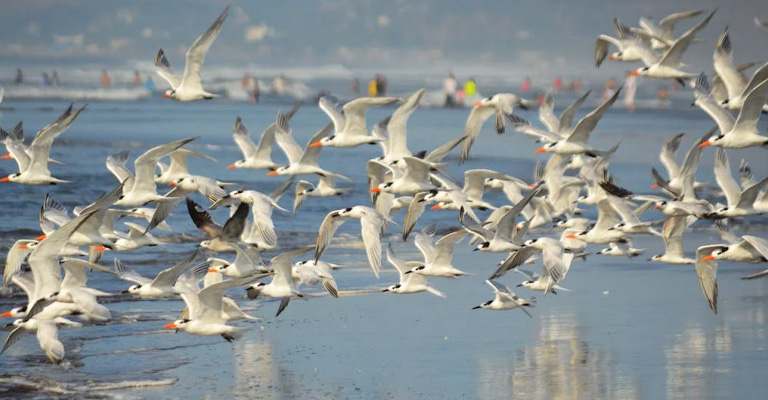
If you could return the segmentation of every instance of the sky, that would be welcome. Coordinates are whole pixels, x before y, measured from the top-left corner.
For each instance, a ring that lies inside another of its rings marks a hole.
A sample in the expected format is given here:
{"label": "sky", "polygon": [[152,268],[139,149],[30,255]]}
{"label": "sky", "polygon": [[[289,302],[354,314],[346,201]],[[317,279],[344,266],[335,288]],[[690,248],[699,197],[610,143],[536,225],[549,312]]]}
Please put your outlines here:
{"label": "sky", "polygon": [[[670,13],[689,9],[720,10],[701,36],[706,42],[693,45],[683,61],[695,71],[711,70],[711,57],[715,39],[724,25],[729,25],[737,62],[762,61],[768,54],[768,33],[758,30],[751,21],[756,15],[768,19],[768,4],[763,0],[737,0],[728,2],[663,0],[625,1],[486,0],[480,1],[433,0],[416,1],[396,0],[230,1],[209,0],[205,1],[1,0],[0,5],[0,62],[4,66],[52,64],[59,65],[129,65],[138,61],[151,63],[158,49],[164,48],[172,62],[181,63],[186,49],[229,3],[233,7],[219,37],[210,50],[206,65],[222,66],[255,65],[274,67],[340,65],[351,69],[393,71],[443,71],[454,68],[458,73],[485,72],[491,74],[543,77],[605,74],[595,70],[593,63],[594,37],[600,33],[612,34],[612,18],[617,17],[627,24],[636,25],[639,16],[650,16],[658,19]],[[608,63],[601,67],[611,73],[623,73],[637,66]],[[696,21],[684,21],[676,31],[679,35]]]}

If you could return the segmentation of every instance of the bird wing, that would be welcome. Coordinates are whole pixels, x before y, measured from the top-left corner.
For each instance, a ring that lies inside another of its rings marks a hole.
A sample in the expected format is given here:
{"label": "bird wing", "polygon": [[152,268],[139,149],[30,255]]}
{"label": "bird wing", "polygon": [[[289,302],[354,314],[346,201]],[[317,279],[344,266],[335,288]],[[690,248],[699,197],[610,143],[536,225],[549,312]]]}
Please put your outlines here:
{"label": "bird wing", "polygon": [[747,132],[756,130],[757,122],[762,112],[762,108],[766,102],[766,94],[768,94],[768,78],[751,90],[744,99],[744,103],[735,122],[734,129],[734,133],[739,132]]}
{"label": "bird wing", "polygon": [[559,120],[559,130],[551,132],[558,132],[561,134],[565,133],[570,132],[573,124],[573,120],[576,112],[591,94],[591,90],[589,90],[577,99],[566,108],[561,114]]}
{"label": "bird wing", "polygon": [[30,155],[30,161],[27,170],[39,173],[49,174],[48,165],[48,160],[50,155],[50,151],[53,141],[67,129],[85,108],[85,106],[72,112],[72,103],[67,110],[52,123],[48,125],[38,132],[27,150]]}
{"label": "bird wing", "polygon": [[[222,296],[228,290],[247,285],[257,280],[267,276],[270,274],[253,274],[243,277],[230,279],[210,285],[200,290],[197,294],[200,306],[200,311],[198,320],[210,323],[223,323],[222,314]],[[194,315],[191,311],[189,315]]]}
{"label": "bird wing", "polygon": [[195,91],[203,91],[201,83],[200,72],[207,52],[218,35],[228,14],[230,6],[228,5],[221,14],[205,32],[199,36],[188,50],[186,54],[185,67],[182,79],[179,87]]}
{"label": "bird wing", "polygon": [[607,56],[611,45],[616,46],[619,50],[623,49],[622,43],[617,39],[607,35],[601,34],[595,39],[594,54],[595,66],[598,67],[600,66]]}
{"label": "bird wing", "polygon": [[[233,128],[233,139],[243,154],[244,158],[252,158],[257,152],[257,148],[244,124],[242,122],[241,118],[237,116]],[[268,131],[271,131],[272,142],[274,138],[274,126],[270,125],[262,134],[262,141]],[[271,150],[271,142],[269,146]]]}
{"label": "bird wing", "polygon": [[719,36],[713,56],[713,63],[715,72],[720,78],[726,88],[728,94],[727,98],[735,98],[742,94],[745,87],[745,83],[742,79],[741,75],[737,70],[734,64],[733,55],[730,38],[728,34],[728,27],[725,27]]}
{"label": "bird wing", "polygon": [[434,247],[436,251],[436,255],[432,262],[440,264],[450,264],[454,251],[455,245],[464,238],[467,234],[466,230],[462,229],[458,229],[438,239]]}
{"label": "bird wing", "polygon": [[559,131],[560,127],[560,121],[554,112],[554,99],[553,95],[550,90],[545,96],[539,108],[539,119],[546,127],[550,131],[555,132]]}
{"label": "bird wing", "polygon": [[157,146],[149,150],[137,158],[134,163],[135,176],[132,191],[144,191],[154,193],[156,192],[156,185],[154,179],[156,163],[162,158],[197,138],[196,137],[178,140]]}
{"label": "bird wing", "polygon": [[670,179],[671,180],[678,176],[680,172],[679,167],[675,159],[675,155],[679,147],[681,140],[685,133],[681,133],[676,135],[665,144],[662,148],[659,158],[667,171]]}
{"label": "bird wing", "polygon": [[390,97],[361,97],[345,104],[342,108],[346,120],[344,126],[344,133],[356,136],[363,136],[367,135],[367,131],[365,113],[367,109],[373,106],[381,106],[395,103],[401,99]]}
{"label": "bird wing", "polygon": [[199,252],[195,251],[182,261],[171,267],[160,272],[152,282],[152,286],[165,287],[172,287],[179,276],[193,263]]}
{"label": "bird wing", "polygon": [[315,263],[318,261],[326,249],[328,248],[335,233],[341,225],[350,218],[346,216],[338,215],[339,210],[333,211],[326,215],[319,228],[314,258]]}
{"label": "bird wing", "polygon": [[666,51],[657,64],[674,68],[678,68],[682,60],[682,56],[692,42],[696,33],[705,28],[717,10],[715,10],[706,18],[687,31],[676,40]]}
{"label": "bird wing", "polygon": [[146,285],[152,283],[151,279],[144,277],[140,275],[134,270],[116,258],[114,259],[115,271],[116,275],[121,279],[139,284],[140,285]]}
{"label": "bird wing", "polygon": [[207,235],[209,239],[217,238],[221,235],[222,227],[214,222],[212,218],[206,210],[198,211],[199,205],[189,198],[186,198],[187,210],[195,226],[202,232]]}
{"label": "bird wing", "polygon": [[706,75],[702,72],[696,80],[695,89],[695,104],[711,117],[715,122],[722,133],[727,133],[732,129],[736,121],[732,114],[723,108],[714,98],[711,94],[711,88],[706,78]]}
{"label": "bird wing", "polygon": [[586,145],[589,139],[589,135],[594,129],[608,108],[609,108],[614,104],[622,90],[621,86],[611,98],[606,101],[597,108],[580,120],[576,125],[571,133],[567,138],[567,141]]}
{"label": "bird wing", "polygon": [[133,173],[125,166],[130,151],[122,151],[106,157],[106,168],[117,178],[118,182],[125,182],[125,186],[130,188],[133,184]]}
{"label": "bird wing", "polygon": [[718,264],[716,260],[703,261],[703,258],[709,255],[715,250],[722,247],[719,245],[700,246],[696,252],[696,258],[695,267],[701,288],[710,308],[717,314],[717,301],[718,295],[717,270]]}
{"label": "bird wing", "polygon": [[326,96],[322,96],[318,102],[319,107],[331,120],[333,124],[335,132],[341,132],[345,130],[345,126],[346,122],[345,116],[337,110],[335,104]]}
{"label": "bird wing", "polygon": [[378,278],[381,265],[381,235],[385,221],[376,211],[367,214],[361,218],[361,232],[364,245],[369,263],[377,278]]}
{"label": "bird wing", "polygon": [[731,169],[725,149],[718,146],[715,156],[714,171],[717,183],[722,189],[727,201],[728,205],[732,207],[739,203],[739,199],[741,195],[741,190],[738,184],[731,174]]}
{"label": "bird wing", "polygon": [[182,77],[174,74],[171,67],[170,63],[167,58],[163,49],[160,49],[156,57],[154,65],[155,65],[155,72],[169,84],[173,90],[174,90],[180,86],[182,81]]}
{"label": "bird wing", "polygon": [[[312,147],[311,144],[318,141],[327,136],[331,133],[333,129],[333,125],[330,123],[324,127],[316,133],[311,138],[308,142],[301,156],[300,163],[308,165],[318,165],[317,161],[320,153],[323,147],[321,146]],[[343,177],[341,174],[339,177]]]}
{"label": "bird wing", "polygon": [[766,177],[749,187],[743,190],[741,194],[738,202],[736,207],[748,209],[752,208],[758,196],[768,181],[768,177]]}
{"label": "bird wing", "polygon": [[392,158],[397,159],[412,155],[407,146],[407,122],[410,116],[418,106],[421,98],[425,92],[424,87],[413,94],[402,104],[398,107],[392,115],[387,126],[387,130],[389,133],[389,149],[388,153]]}
{"label": "bird wing", "polygon": [[291,128],[288,120],[280,110],[277,115],[276,123],[275,138],[278,145],[283,151],[291,164],[298,163],[302,156],[303,152],[301,148],[295,140],[292,134]]}
{"label": "bird wing", "polygon": [[550,131],[536,128],[531,126],[530,122],[514,114],[508,114],[506,117],[508,123],[517,131],[524,133],[528,135],[537,137],[541,140],[547,142],[555,142],[563,139],[562,136],[554,131]]}
{"label": "bird wing", "polygon": [[490,105],[475,106],[471,111],[465,125],[464,135],[466,138],[463,143],[459,159],[459,163],[463,163],[469,156],[469,152],[475,140],[479,134],[483,124],[489,117],[495,113],[495,107]]}

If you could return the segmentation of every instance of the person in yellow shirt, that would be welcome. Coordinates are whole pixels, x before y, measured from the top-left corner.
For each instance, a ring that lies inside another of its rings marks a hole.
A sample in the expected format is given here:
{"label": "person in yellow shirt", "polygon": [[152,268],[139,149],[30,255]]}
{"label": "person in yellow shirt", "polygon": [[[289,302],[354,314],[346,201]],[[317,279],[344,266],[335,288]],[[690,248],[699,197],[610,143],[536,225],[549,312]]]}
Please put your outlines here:
{"label": "person in yellow shirt", "polygon": [[377,96],[377,81],[374,77],[374,79],[371,79],[368,83],[368,94],[371,98]]}
{"label": "person in yellow shirt", "polygon": [[475,78],[469,78],[465,83],[463,87],[464,93],[465,98],[469,98],[473,97],[476,93],[476,83],[474,79]]}

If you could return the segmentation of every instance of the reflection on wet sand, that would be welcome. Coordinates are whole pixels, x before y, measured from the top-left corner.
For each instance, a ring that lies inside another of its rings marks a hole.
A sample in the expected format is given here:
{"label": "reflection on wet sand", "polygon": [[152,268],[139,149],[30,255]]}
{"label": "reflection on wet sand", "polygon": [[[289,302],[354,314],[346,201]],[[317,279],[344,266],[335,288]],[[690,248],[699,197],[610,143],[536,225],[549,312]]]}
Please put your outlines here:
{"label": "reflection on wet sand", "polygon": [[[717,328],[714,332],[706,331],[699,326],[690,326],[677,336],[673,345],[665,350],[667,370],[667,399],[683,399],[702,398],[710,396],[715,392],[717,382],[716,375],[731,374],[730,357],[732,350],[732,335],[730,326],[726,322]],[[718,359],[717,368],[713,367],[712,359]]]}
{"label": "reflection on wet sand", "polygon": [[517,399],[569,399],[574,398],[597,399],[634,399],[639,398],[637,385],[625,370],[617,366],[612,354],[581,339],[582,333],[582,326],[576,322],[576,316],[571,314],[542,316],[538,331],[537,346],[522,350],[514,359],[513,372],[509,375],[508,361],[491,356],[478,358],[480,381],[477,394],[479,398],[500,398],[513,397]]}
{"label": "reflection on wet sand", "polygon": [[280,398],[281,384],[276,362],[273,357],[274,350],[272,342],[255,335],[237,343],[235,347],[234,361],[235,365],[234,371],[235,379],[233,394],[235,398],[249,398],[276,399]]}

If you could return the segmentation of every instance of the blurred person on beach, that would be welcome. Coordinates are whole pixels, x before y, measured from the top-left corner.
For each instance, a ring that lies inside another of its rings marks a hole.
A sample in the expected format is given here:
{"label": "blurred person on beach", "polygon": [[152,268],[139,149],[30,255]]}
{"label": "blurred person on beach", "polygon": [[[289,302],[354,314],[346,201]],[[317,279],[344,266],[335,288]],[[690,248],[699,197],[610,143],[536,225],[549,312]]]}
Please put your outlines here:
{"label": "blurred person on beach", "polygon": [[52,84],[49,75],[45,72],[43,72],[42,75],[42,83],[47,86],[51,86]]}
{"label": "blurred person on beach", "polygon": [[251,82],[251,78],[249,74],[244,74],[242,79],[241,82],[241,86],[246,89],[250,87]]}
{"label": "blurred person on beach", "polygon": [[604,102],[610,99],[615,93],[616,81],[612,78],[610,78],[606,83],[601,93],[601,100]]}
{"label": "blurred person on beach", "polygon": [[59,79],[57,72],[57,71],[54,70],[52,73],[51,78],[51,84],[54,86],[58,86],[60,82]]}
{"label": "blurred person on beach", "polygon": [[475,96],[477,91],[476,84],[476,83],[473,77],[470,77],[464,84],[463,89],[465,98],[471,98]]}
{"label": "blurred person on beach", "polygon": [[151,76],[148,76],[146,80],[145,86],[147,90],[151,91],[149,92],[154,92],[155,88],[155,85]]}
{"label": "blurred person on beach", "polygon": [[377,96],[385,96],[387,95],[388,87],[388,82],[386,77],[382,74],[377,74],[376,77],[376,86]]}
{"label": "blurred person on beach", "polygon": [[22,68],[17,68],[16,74],[15,81],[16,84],[20,84],[23,83],[23,73],[21,69]]}
{"label": "blurred person on beach", "polygon": [[377,88],[377,82],[376,78],[372,78],[368,83],[368,94],[370,97],[374,97],[378,95]]}
{"label": "blurred person on beach", "polygon": [[453,75],[452,71],[448,71],[445,79],[443,84],[443,88],[445,96],[445,100],[444,107],[448,108],[456,106],[456,98],[457,82],[454,75]]}
{"label": "blurred person on beach", "polygon": [[272,93],[275,94],[279,95],[283,95],[285,91],[285,83],[284,76],[281,74],[274,79],[272,83]]}
{"label": "blurred person on beach", "polygon": [[134,75],[134,79],[133,83],[137,86],[139,86],[142,84],[142,80],[141,78],[138,70],[136,70]]}
{"label": "blurred person on beach", "polygon": [[526,77],[522,84],[521,89],[521,90],[523,93],[527,93],[531,91],[532,85],[530,78]]}
{"label": "blurred person on beach", "polygon": [[555,91],[559,91],[562,90],[563,85],[563,81],[561,77],[557,77],[554,81],[553,86]]}
{"label": "blurred person on beach", "polygon": [[635,110],[635,99],[637,87],[637,77],[633,76],[627,75],[624,85],[624,102],[627,110],[631,112]]}
{"label": "blurred person on beach", "polygon": [[350,88],[351,93],[355,95],[356,97],[359,96],[360,92],[360,84],[361,86],[360,80],[359,78],[355,78]]}
{"label": "blurred person on beach", "polygon": [[259,82],[257,77],[254,77],[251,79],[252,87],[250,91],[250,103],[253,104],[257,104],[259,100],[260,93]]}
{"label": "blurred person on beach", "polygon": [[109,87],[111,82],[108,74],[106,70],[103,70],[102,72],[101,79],[101,83],[103,87]]}

